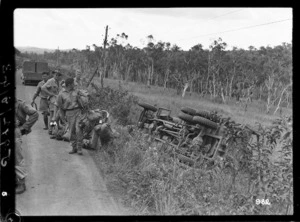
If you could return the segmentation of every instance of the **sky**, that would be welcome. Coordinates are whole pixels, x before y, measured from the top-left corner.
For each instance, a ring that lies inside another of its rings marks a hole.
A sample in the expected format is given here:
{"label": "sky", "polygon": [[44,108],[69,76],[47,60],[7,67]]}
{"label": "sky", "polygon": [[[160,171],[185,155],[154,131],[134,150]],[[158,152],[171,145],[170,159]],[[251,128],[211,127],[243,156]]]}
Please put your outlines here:
{"label": "sky", "polygon": [[70,49],[74,48],[79,49],[85,49],[87,45],[91,46],[95,44],[99,46],[103,45],[106,24],[108,27],[108,41],[120,34],[124,32],[128,37],[127,41],[123,41],[124,46],[128,43],[134,47],[144,48],[148,43],[147,36],[152,35],[156,44],[158,41],[169,42],[173,45],[175,44],[184,50],[188,50],[195,45],[202,44],[206,50],[212,42],[220,37],[228,45],[227,49],[234,47],[246,49],[250,46],[258,48],[262,46],[272,46],[281,45],[283,42],[292,43],[293,20],[293,8],[244,8],[102,8],[80,9],[16,9],[14,12],[14,45],[17,47],[23,46],[28,46],[52,49]]}

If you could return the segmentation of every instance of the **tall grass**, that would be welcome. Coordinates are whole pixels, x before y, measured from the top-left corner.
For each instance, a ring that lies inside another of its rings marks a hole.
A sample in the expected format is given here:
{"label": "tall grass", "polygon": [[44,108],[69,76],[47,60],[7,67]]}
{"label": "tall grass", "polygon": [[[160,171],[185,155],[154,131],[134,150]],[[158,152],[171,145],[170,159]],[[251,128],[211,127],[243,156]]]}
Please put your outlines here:
{"label": "tall grass", "polygon": [[[145,215],[244,215],[285,214],[286,202],[284,194],[278,194],[278,197],[272,198],[276,189],[281,190],[280,186],[268,172],[268,170],[275,171],[270,164],[266,169],[259,161],[251,163],[256,169],[249,172],[250,166],[245,168],[245,164],[241,164],[231,157],[239,155],[239,147],[233,147],[224,160],[216,159],[215,167],[211,169],[189,167],[181,163],[171,155],[173,151],[167,145],[153,142],[148,135],[135,128],[128,130],[128,127],[114,126],[121,135],[108,147],[103,147],[97,152],[108,186],[114,193],[118,192],[120,198],[125,206],[130,207],[136,214]],[[268,186],[275,186],[273,191],[265,196],[261,196],[261,187],[256,185],[257,174],[260,164],[266,173],[263,177],[271,180],[267,182]],[[265,198],[270,198],[271,205],[267,206],[259,206],[255,204],[256,198]],[[249,160],[244,160],[248,165],[250,164]]]}
{"label": "tall grass", "polygon": [[[272,206],[255,206],[255,194],[260,195],[260,187],[255,185],[258,172],[265,163],[269,164],[265,170],[272,169],[272,163],[267,159],[262,158],[262,162],[251,162],[248,158],[236,159],[234,157],[246,155],[252,158],[251,152],[246,153],[239,145],[229,147],[228,153],[223,160],[219,157],[215,161],[215,167],[211,169],[203,168],[198,169],[187,166],[181,163],[172,155],[174,151],[164,144],[155,143],[150,136],[133,126],[127,125],[136,122],[132,119],[137,118],[140,107],[136,105],[136,100],[124,91],[124,86],[116,84],[114,91],[109,87],[98,89],[97,96],[93,95],[93,105],[108,109],[113,115],[116,120],[121,118],[122,122],[114,121],[111,127],[118,132],[119,136],[111,143],[100,148],[96,153],[98,159],[109,190],[120,198],[123,204],[133,210],[134,214],[147,215],[229,215],[284,214],[284,210],[280,209],[285,200],[281,197],[272,202]],[[163,105],[167,108],[179,110],[181,106],[189,106],[200,109],[201,105],[191,99],[183,100],[175,96],[173,100],[161,95],[159,101],[154,101],[155,95],[145,95],[145,98],[153,98],[153,103],[164,101]],[[217,108],[227,115],[229,108],[238,115],[238,110],[234,110],[230,105],[223,105]],[[215,107],[219,105],[207,102],[207,107]],[[267,146],[267,152],[275,153],[276,149],[271,149]],[[256,168],[252,172],[247,168],[249,164]],[[134,110],[135,116],[130,116],[130,108]],[[278,187],[279,183],[275,181],[272,186]],[[268,133],[265,138],[271,138]],[[290,151],[290,142],[287,146]],[[267,117],[260,115],[262,119]],[[271,174],[265,173],[266,177]]]}

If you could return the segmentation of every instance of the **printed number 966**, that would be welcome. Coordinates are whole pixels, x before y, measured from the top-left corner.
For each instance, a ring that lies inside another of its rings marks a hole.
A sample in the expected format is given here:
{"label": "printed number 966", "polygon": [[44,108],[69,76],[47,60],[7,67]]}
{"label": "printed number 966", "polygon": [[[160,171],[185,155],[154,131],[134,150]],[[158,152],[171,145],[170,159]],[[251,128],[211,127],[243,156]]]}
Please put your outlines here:
{"label": "printed number 966", "polygon": [[256,199],[256,204],[259,205],[259,204],[264,205],[271,205],[269,201],[269,199]]}

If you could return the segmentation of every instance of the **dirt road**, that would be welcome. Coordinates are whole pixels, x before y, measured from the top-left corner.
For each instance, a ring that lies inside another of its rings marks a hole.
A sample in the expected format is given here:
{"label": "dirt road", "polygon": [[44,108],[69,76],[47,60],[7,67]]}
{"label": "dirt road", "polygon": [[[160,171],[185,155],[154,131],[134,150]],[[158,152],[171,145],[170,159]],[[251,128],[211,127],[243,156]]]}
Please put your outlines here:
{"label": "dirt road", "polygon": [[[102,178],[91,156],[94,152],[83,150],[83,157],[76,154],[71,155],[67,153],[71,150],[69,143],[50,139],[47,131],[43,130],[43,124],[42,115],[40,114],[38,122],[33,126],[32,131],[28,136],[23,136],[23,147],[28,175],[26,178],[26,183],[27,189],[25,193],[16,196],[16,208],[23,216],[50,215],[122,215],[122,209],[113,200],[109,194]],[[36,86],[25,86],[21,84],[20,76],[21,72],[19,69],[16,76],[16,97],[22,99],[29,103],[36,89]],[[39,104],[39,98],[35,101]]]}

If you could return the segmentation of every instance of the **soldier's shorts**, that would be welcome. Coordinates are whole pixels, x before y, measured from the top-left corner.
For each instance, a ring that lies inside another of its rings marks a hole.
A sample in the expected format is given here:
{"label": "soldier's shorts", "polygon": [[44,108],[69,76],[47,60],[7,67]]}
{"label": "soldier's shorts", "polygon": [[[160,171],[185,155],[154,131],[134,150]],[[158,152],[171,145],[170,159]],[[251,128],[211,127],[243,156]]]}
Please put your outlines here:
{"label": "soldier's shorts", "polygon": [[43,113],[48,113],[49,107],[49,102],[47,98],[41,98],[40,101],[39,111],[41,111]]}
{"label": "soldier's shorts", "polygon": [[23,156],[22,143],[21,133],[18,127],[17,129],[16,127],[15,132],[15,167],[16,175],[18,180],[25,178],[27,175],[26,169],[25,166],[25,161]]}

